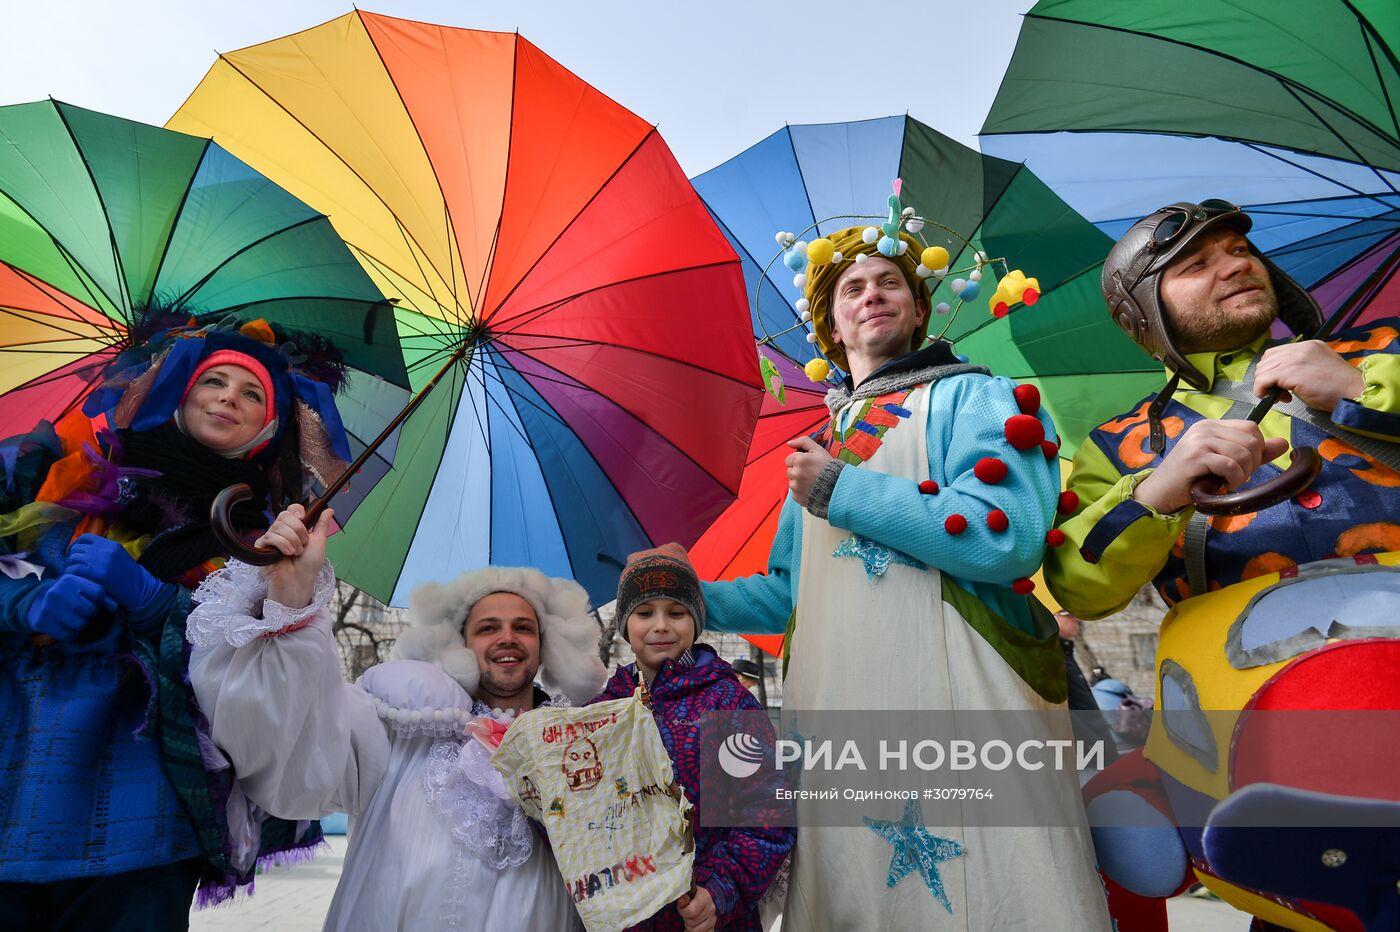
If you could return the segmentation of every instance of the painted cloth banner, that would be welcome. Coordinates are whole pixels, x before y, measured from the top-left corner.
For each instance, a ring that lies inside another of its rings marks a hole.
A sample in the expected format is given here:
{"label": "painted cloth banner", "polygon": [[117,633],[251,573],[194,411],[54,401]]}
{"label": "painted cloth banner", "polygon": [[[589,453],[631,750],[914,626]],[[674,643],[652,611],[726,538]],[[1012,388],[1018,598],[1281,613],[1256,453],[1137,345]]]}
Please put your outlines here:
{"label": "painted cloth banner", "polygon": [[510,791],[529,816],[544,823],[559,869],[588,930],[614,930],[637,925],[691,890],[694,857],[692,807],[678,783],[650,709],[635,695],[629,698],[603,702],[581,708],[542,708],[523,714],[507,732],[492,761]]}

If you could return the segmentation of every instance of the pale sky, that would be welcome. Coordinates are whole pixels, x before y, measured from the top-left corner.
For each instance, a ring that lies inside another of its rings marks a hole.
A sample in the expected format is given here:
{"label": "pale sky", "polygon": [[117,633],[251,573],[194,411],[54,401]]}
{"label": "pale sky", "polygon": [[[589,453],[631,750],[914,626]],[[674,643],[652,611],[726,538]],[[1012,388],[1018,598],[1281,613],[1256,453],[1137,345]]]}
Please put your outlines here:
{"label": "pale sky", "polygon": [[[657,126],[689,176],[705,171],[780,128],[784,123],[834,122],[907,113],[953,137],[972,145],[1010,56],[1022,17],[1033,0],[939,0],[882,2],[694,0],[381,0],[362,7],[378,13],[472,28],[519,31],[547,54]],[[231,51],[316,25],[350,10],[347,0],[230,0],[0,0],[0,104],[54,97],[73,104],[161,125],[174,112],[220,51]]]}

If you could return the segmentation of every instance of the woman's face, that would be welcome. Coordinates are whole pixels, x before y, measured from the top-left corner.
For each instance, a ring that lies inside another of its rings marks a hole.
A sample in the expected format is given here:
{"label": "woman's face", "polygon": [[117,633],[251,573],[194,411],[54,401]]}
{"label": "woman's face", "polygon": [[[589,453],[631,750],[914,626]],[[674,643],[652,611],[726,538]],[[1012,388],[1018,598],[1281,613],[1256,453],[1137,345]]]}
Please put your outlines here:
{"label": "woman's face", "polygon": [[186,432],[194,439],[216,452],[232,451],[244,446],[261,431],[266,421],[267,399],[262,384],[252,372],[238,365],[226,364],[212,367],[201,374],[183,402],[181,412]]}

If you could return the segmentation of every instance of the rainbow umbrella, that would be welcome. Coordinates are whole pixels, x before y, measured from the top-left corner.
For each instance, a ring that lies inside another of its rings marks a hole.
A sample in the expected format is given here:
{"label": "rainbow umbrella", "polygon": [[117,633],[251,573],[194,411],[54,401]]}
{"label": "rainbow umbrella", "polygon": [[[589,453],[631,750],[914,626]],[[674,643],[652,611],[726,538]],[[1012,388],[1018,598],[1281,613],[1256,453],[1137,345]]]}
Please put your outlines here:
{"label": "rainbow umbrella", "polygon": [[[1144,358],[1103,312],[1097,281],[1111,240],[1063,202],[1023,165],[983,155],[906,116],[847,123],[787,126],[693,181],[744,262],[754,334],[767,356],[800,365],[815,355],[796,304],[801,295],[790,268],[776,261],[775,231],[801,231],[806,240],[862,221],[879,225],[893,179],[902,178],[902,202],[951,229],[924,226],[924,238],[949,249],[951,272],[936,286],[930,335],[952,340],[960,354],[998,374],[1037,384],[1065,440],[1060,455],[1069,458],[1090,429],[1119,410],[1122,397],[1140,397],[1162,384],[1161,368]],[[826,418],[822,387],[809,383],[794,366],[777,365],[793,410],[767,400],[738,499],[696,546],[705,571],[718,579],[762,570],[787,488],[782,466],[788,438],[815,431]],[[991,311],[998,275],[1017,268],[1040,282],[1041,296],[1033,306],[1016,305],[1001,317]],[[977,297],[964,303],[953,290],[954,279],[968,276],[978,251],[1008,264],[985,268]],[[1108,384],[1094,372],[1112,371]]]}
{"label": "rainbow umbrella", "polygon": [[[375,409],[378,397],[403,393],[409,383],[388,305],[325,218],[211,141],[53,101],[0,106],[0,393],[0,437],[29,431],[40,418],[55,420],[82,402],[104,368],[157,311],[214,320],[227,314],[264,319],[331,338],[347,352],[351,394],[341,405],[353,448],[364,448],[356,436],[377,431],[388,419]],[[345,517],[354,509],[348,497],[335,503]]]}
{"label": "rainbow umbrella", "polygon": [[1061,196],[1115,238],[1137,219],[1168,203],[1220,197],[1242,205],[1255,220],[1250,239],[1313,294],[1328,314],[1348,304],[1362,322],[1395,312],[1400,288],[1400,128],[1396,110],[1400,95],[1400,17],[1393,2],[1337,0],[1218,2],[1210,0],[1149,0],[1115,5],[1079,0],[1042,0],[1027,14],[1009,68],[983,128],[983,149],[1027,162]]}
{"label": "rainbow umbrella", "polygon": [[332,541],[338,574],[382,600],[403,605],[415,583],[489,563],[531,565],[581,581],[597,602],[607,601],[627,553],[659,541],[691,543],[736,494],[761,392],[738,262],[653,127],[598,92],[519,36],[435,26],[356,11],[297,34],[221,56],[168,125],[209,135],[328,216],[373,280],[390,298],[414,389],[441,378],[399,434],[394,469],[370,489],[353,526]]}

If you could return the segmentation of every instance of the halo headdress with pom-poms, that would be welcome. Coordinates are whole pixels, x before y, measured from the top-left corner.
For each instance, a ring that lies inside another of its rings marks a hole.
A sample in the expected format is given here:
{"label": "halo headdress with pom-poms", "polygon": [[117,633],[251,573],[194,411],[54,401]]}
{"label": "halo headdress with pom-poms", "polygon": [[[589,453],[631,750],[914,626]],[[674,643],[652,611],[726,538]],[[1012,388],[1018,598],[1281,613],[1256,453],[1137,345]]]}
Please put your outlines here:
{"label": "halo headdress with pom-poms", "polygon": [[[787,356],[775,342],[778,337],[799,329],[807,330],[807,339],[820,352],[805,364],[787,357],[817,383],[832,376],[832,364],[846,370],[847,363],[843,349],[831,340],[829,321],[832,289],[844,266],[866,261],[869,256],[883,256],[899,266],[916,298],[932,304],[928,279],[943,280],[950,275],[956,276],[948,283],[956,298],[956,305],[940,303],[930,309],[947,320],[934,339],[942,339],[964,305],[978,299],[984,272],[1000,273],[998,284],[989,299],[989,312],[996,317],[1004,317],[1015,304],[1033,305],[1039,297],[1038,281],[1010,268],[1005,258],[989,258],[958,232],[902,203],[900,179],[895,179],[886,215],[840,215],[820,220],[797,233],[781,231],[774,236],[781,250],[765,267],[756,287],[754,301],[756,308],[771,266],[779,260],[794,273],[793,284],[803,291],[793,308],[797,319],[793,326],[770,335],[759,320],[763,335],[758,344]],[[927,241],[923,232],[931,226],[948,235],[947,243],[972,253],[972,264],[962,269],[950,270],[951,256],[947,246]],[[883,221],[876,225],[863,223],[806,241],[800,237],[836,220]],[[928,323],[913,335],[911,350],[918,348],[927,338]],[[768,377],[771,364],[765,368],[765,379],[774,395],[780,394]]]}

